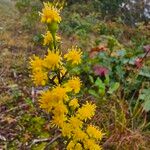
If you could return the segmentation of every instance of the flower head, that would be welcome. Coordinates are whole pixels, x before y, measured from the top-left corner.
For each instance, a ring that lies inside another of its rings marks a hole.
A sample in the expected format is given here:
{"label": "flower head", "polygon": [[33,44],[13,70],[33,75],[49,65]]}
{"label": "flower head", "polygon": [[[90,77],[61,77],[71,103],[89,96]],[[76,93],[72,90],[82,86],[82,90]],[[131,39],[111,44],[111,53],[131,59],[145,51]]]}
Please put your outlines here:
{"label": "flower head", "polygon": [[33,81],[33,83],[37,86],[44,86],[47,82],[48,79],[47,72],[41,71],[43,70],[39,70],[35,72],[34,71],[31,77]]}
{"label": "flower head", "polygon": [[74,130],[71,125],[72,124],[66,123],[64,123],[62,128],[61,131],[63,136],[66,137],[71,138],[72,134],[72,130]]}
{"label": "flower head", "polygon": [[76,117],[75,116],[71,116],[69,120],[69,122],[73,128],[77,128],[75,129],[82,127],[83,123],[83,122]]}
{"label": "flower head", "polygon": [[56,51],[56,52],[48,50],[48,53],[44,60],[44,66],[49,69],[59,68],[58,67],[60,66],[62,58],[60,54],[59,55],[59,51]]}
{"label": "flower head", "polygon": [[75,109],[79,107],[80,106],[78,102],[78,99],[75,98],[73,99],[69,102],[69,106],[74,108]]}
{"label": "flower head", "polygon": [[67,109],[66,105],[65,105],[62,103],[56,103],[54,110],[53,111],[52,110],[53,114],[58,115],[67,114],[68,113],[68,109]]}
{"label": "flower head", "polygon": [[65,85],[66,88],[71,91],[73,90],[75,93],[79,93],[81,85],[81,82],[79,77],[73,77],[69,80],[68,81]]}
{"label": "flower head", "polygon": [[44,3],[44,9],[43,7],[41,14],[40,12],[41,18],[41,22],[45,23],[49,23],[49,24],[53,22],[55,22],[60,23],[61,19],[60,14],[60,10],[56,8],[53,4],[49,3]]}
{"label": "flower head", "polygon": [[49,32],[51,31],[47,31],[47,32],[44,36],[43,34],[44,40],[43,46],[44,45],[48,45],[53,42],[53,38],[51,33]]}
{"label": "flower head", "polygon": [[40,70],[41,70],[41,69],[43,66],[43,60],[39,58],[39,57],[34,55],[32,59],[30,61],[30,67],[32,70],[32,72],[36,72]]}
{"label": "flower head", "polygon": [[88,102],[85,103],[87,104],[85,104],[80,108],[78,109],[77,113],[77,117],[82,120],[83,120],[87,121],[85,120],[90,119],[94,116],[95,112],[96,106],[95,104],[92,104]]}
{"label": "flower head", "polygon": [[62,102],[64,99],[65,101],[69,99],[68,98],[66,88],[64,88],[59,85],[57,86],[56,87],[52,89],[52,93],[53,97],[55,100],[55,101],[60,102]]}
{"label": "flower head", "polygon": [[73,150],[75,146],[76,142],[74,141],[70,141],[68,145],[67,146],[67,150]]}
{"label": "flower head", "polygon": [[64,55],[64,58],[66,58],[68,62],[69,60],[72,64],[73,65],[80,64],[81,62],[81,57],[82,53],[80,48],[74,47],[72,47],[72,48],[68,53]]}
{"label": "flower head", "polygon": [[75,146],[75,149],[73,150],[83,150],[83,148],[81,144],[79,143],[78,142]]}
{"label": "flower head", "polygon": [[[43,45],[45,46],[46,45],[50,45],[54,40],[52,35],[50,31],[47,31],[45,35],[43,35],[44,41]],[[60,37],[56,35],[55,39],[56,37],[56,41],[60,41],[61,38]]]}
{"label": "flower head", "polygon": [[53,114],[55,115],[52,117],[51,125],[52,127],[56,126],[60,128],[62,128],[64,124],[67,119],[66,115],[62,114],[62,115]]}
{"label": "flower head", "polygon": [[47,90],[49,91],[46,91],[41,94],[39,102],[40,108],[44,109],[45,111],[49,113],[49,111],[50,113],[53,107],[54,100],[52,99],[52,95],[51,91]]}
{"label": "flower head", "polygon": [[73,139],[76,141],[83,141],[88,138],[88,135],[82,130],[78,128],[77,128],[75,129],[74,130]]}
{"label": "flower head", "polygon": [[96,127],[92,125],[88,125],[87,128],[86,132],[88,133],[89,137],[97,139],[100,139],[101,140],[104,134]]}
{"label": "flower head", "polygon": [[84,141],[84,145],[85,149],[92,150],[102,150],[101,146],[100,146],[94,142],[96,141],[92,139],[87,139]]}

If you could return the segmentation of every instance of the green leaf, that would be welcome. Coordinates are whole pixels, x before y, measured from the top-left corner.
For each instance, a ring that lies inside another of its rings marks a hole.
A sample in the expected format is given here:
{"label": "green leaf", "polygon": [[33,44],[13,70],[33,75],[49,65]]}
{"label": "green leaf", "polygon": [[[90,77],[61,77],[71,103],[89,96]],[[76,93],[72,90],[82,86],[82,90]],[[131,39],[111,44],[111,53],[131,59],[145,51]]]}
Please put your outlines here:
{"label": "green leaf", "polygon": [[91,89],[87,92],[89,92],[89,94],[93,95],[95,97],[99,98],[99,96],[96,92],[96,91]]}
{"label": "green leaf", "polygon": [[143,67],[139,74],[142,76],[149,78],[150,78],[150,68],[145,66],[146,67]]}
{"label": "green leaf", "polygon": [[146,112],[150,111],[150,99],[148,100],[143,103],[143,107]]}
{"label": "green leaf", "polygon": [[149,110],[150,112],[150,88],[146,89],[143,89],[140,94],[139,97],[140,100],[143,100],[143,104],[141,105],[143,105],[143,109],[148,112]]}
{"label": "green leaf", "polygon": [[98,91],[101,96],[104,96],[105,94],[105,85],[103,84],[104,85],[100,87]]}
{"label": "green leaf", "polygon": [[111,94],[117,90],[119,88],[120,84],[117,82],[116,82],[112,84],[109,89],[108,93]]}
{"label": "green leaf", "polygon": [[106,75],[105,78],[104,83],[107,85],[109,85],[110,79],[108,75]]}
{"label": "green leaf", "polygon": [[105,93],[105,85],[100,78],[97,78],[95,82],[95,84],[98,88],[98,91],[100,95],[104,95]]}
{"label": "green leaf", "polygon": [[101,79],[98,77],[95,82],[95,85],[99,87],[103,84]]}
{"label": "green leaf", "polygon": [[43,38],[44,37],[40,34],[38,34],[33,37],[33,41],[36,43],[41,41]]}
{"label": "green leaf", "polygon": [[93,82],[94,84],[94,80],[92,76],[90,75],[89,74],[89,78],[92,84]]}
{"label": "green leaf", "polygon": [[118,52],[117,50],[117,54],[121,57],[122,57],[126,55],[126,50],[119,50]]}
{"label": "green leaf", "polygon": [[29,104],[32,108],[34,106],[32,100],[30,98],[26,98],[25,101],[28,105]]}

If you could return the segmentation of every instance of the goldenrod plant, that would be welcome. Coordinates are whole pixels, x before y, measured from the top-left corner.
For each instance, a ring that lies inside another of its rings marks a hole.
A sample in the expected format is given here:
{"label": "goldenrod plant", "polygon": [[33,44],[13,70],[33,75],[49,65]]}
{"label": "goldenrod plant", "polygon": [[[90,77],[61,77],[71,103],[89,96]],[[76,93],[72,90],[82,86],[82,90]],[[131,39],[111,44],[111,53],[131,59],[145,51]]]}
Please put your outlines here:
{"label": "goldenrod plant", "polygon": [[39,86],[43,87],[43,91],[41,93],[39,97],[39,104],[40,108],[50,115],[51,115],[51,119],[50,123],[51,127],[57,128],[61,133],[62,138],[65,138],[64,143],[66,143],[66,150],[101,150],[102,148],[100,144],[101,139],[102,139],[104,134],[98,127],[93,125],[88,122],[91,120],[95,113],[96,109],[96,105],[89,101],[86,101],[83,105],[77,97],[77,94],[79,94],[82,84],[82,82],[79,77],[71,72],[71,70],[82,62],[82,53],[81,49],[76,46],[72,46],[64,56],[59,48],[58,43],[60,39],[57,35],[58,28],[61,21],[62,20],[60,14],[62,7],[58,7],[57,3],[51,3],[47,2],[49,3],[44,3],[44,7],[40,14],[41,18],[41,22],[47,26],[47,30],[45,35],[43,35],[44,40],[43,41],[43,46],[48,46],[48,50],[46,55],[42,58],[34,55],[30,61],[30,66],[32,73],[32,79],[35,85],[35,86]]}

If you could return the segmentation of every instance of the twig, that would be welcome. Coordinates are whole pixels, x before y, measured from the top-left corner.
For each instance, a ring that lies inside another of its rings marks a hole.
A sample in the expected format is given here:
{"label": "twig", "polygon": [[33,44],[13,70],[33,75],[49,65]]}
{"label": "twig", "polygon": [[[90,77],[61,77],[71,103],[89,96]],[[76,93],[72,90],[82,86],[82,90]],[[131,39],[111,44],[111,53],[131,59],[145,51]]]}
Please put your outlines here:
{"label": "twig", "polygon": [[29,146],[32,147],[32,145],[43,142],[49,142],[48,145],[52,144],[54,142],[59,138],[61,137],[61,134],[58,134],[56,137],[52,138],[48,138],[38,139],[34,139],[31,145]]}
{"label": "twig", "polygon": [[141,60],[141,62],[143,62],[145,58],[146,58],[150,51],[150,48],[145,54]]}
{"label": "twig", "polygon": [[2,69],[1,73],[0,71],[0,77],[2,77],[5,72],[5,69]]}
{"label": "twig", "polygon": [[10,109],[3,112],[0,113],[7,113],[18,109],[22,109],[24,107],[28,106],[28,104],[22,104],[22,105],[14,107]]}
{"label": "twig", "polygon": [[0,135],[0,140],[5,141],[6,141],[6,138],[4,136]]}
{"label": "twig", "polygon": [[60,133],[59,135],[58,135],[51,140],[44,149],[45,150],[49,150],[49,146],[53,143],[62,136],[61,135]]}

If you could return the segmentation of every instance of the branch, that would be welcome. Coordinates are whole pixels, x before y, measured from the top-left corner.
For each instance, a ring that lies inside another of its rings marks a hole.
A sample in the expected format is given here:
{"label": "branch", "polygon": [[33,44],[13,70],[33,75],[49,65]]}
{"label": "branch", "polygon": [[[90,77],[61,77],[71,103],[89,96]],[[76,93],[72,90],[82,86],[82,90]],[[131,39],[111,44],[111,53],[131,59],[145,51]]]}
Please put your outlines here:
{"label": "branch", "polygon": [[57,136],[53,138],[49,138],[39,139],[34,139],[31,145],[29,146],[32,147],[32,145],[43,142],[49,142],[48,145],[50,145],[55,142],[55,141],[61,137],[61,134],[58,134]]}
{"label": "branch", "polygon": [[24,104],[17,106],[7,110],[3,112],[0,112],[5,114],[10,112],[13,111],[24,108],[25,107],[30,106],[27,104]]}

